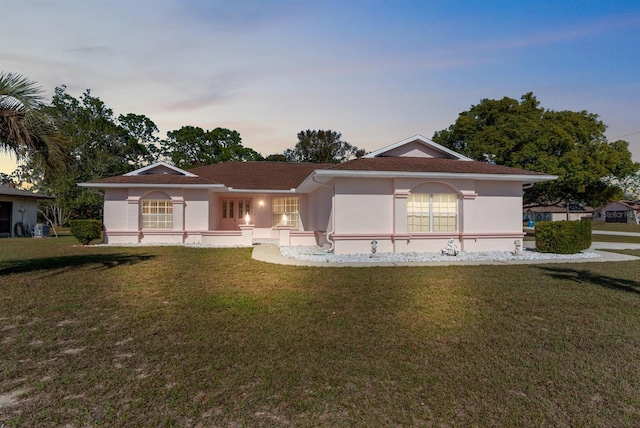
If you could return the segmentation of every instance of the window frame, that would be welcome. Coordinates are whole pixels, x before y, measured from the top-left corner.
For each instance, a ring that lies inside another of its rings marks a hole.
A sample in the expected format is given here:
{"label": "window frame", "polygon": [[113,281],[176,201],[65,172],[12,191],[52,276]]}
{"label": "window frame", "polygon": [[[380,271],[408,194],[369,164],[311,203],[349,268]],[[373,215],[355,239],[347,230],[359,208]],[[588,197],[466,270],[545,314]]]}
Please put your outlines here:
{"label": "window frame", "polygon": [[173,229],[173,203],[171,199],[143,199],[141,205],[141,230],[169,230]]}
{"label": "window frame", "polygon": [[[410,193],[407,199],[407,233],[455,233],[459,231],[459,217],[460,197],[455,193]],[[453,217],[453,228],[451,228],[451,220]],[[450,209],[452,204],[454,209]]]}
{"label": "window frame", "polygon": [[[293,229],[300,229],[300,198],[297,196],[293,197],[289,197],[273,198],[271,202],[272,206],[272,227],[275,228],[282,226],[289,226]],[[285,224],[283,216],[286,216],[286,222]]]}

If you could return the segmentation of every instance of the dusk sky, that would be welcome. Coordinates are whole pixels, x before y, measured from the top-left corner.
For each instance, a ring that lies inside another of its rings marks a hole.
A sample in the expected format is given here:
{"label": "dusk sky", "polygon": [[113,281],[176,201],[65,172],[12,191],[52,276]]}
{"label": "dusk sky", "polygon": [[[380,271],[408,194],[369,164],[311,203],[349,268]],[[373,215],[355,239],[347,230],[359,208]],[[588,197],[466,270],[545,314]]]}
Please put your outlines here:
{"label": "dusk sky", "polygon": [[[434,132],[449,127],[460,113],[485,98],[519,97],[532,91],[545,108],[556,110],[585,110],[598,114],[608,126],[607,138],[628,140],[635,161],[640,161],[640,1],[308,1],[64,0],[0,0],[2,15],[0,30],[0,70],[18,72],[41,84],[49,101],[55,87],[64,84],[75,98],[88,88],[117,114],[145,114],[157,124],[162,139],[167,132],[189,124],[207,129],[222,127],[238,130],[245,146],[267,155],[295,146],[298,131],[308,129],[330,129],[341,132],[344,140],[368,152],[419,133],[431,139]],[[0,161],[0,172],[12,173],[15,163],[5,155]]]}

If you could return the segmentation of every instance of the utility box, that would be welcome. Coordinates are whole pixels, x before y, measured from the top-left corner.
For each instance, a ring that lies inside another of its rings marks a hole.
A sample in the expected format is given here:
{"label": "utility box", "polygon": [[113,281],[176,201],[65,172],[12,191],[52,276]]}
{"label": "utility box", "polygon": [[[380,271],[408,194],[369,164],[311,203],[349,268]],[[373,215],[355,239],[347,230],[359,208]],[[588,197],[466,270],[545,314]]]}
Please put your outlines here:
{"label": "utility box", "polygon": [[36,224],[34,232],[34,237],[46,237],[50,236],[50,227],[46,225],[42,224]]}

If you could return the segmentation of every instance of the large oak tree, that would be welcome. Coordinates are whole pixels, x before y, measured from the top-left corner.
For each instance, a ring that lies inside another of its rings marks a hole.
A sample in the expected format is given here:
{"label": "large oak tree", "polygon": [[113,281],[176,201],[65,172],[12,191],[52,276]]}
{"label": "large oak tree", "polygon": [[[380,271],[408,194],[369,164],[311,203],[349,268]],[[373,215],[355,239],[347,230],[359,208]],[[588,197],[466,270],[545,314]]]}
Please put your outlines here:
{"label": "large oak tree", "polygon": [[611,179],[623,179],[637,172],[640,165],[633,163],[627,142],[621,140],[609,142],[604,134],[606,126],[597,115],[584,111],[558,111],[542,108],[533,93],[527,93],[521,97],[520,101],[506,97],[499,100],[483,99],[480,103],[461,113],[455,123],[448,128],[434,133],[434,141],[476,160],[552,174],[560,177],[555,181],[537,184],[524,193],[525,206],[544,206],[560,204],[564,206],[574,203],[598,206],[622,196],[620,188],[612,184]]}

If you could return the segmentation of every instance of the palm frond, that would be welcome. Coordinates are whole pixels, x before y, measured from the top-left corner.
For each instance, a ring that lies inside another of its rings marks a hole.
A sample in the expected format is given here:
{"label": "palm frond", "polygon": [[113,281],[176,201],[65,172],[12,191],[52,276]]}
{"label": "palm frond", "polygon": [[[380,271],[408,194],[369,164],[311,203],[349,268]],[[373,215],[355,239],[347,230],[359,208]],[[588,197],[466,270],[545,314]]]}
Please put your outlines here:
{"label": "palm frond", "polygon": [[5,103],[7,99],[12,98],[23,104],[25,109],[39,108],[42,104],[43,98],[43,89],[35,82],[30,80],[21,74],[10,72],[0,72],[0,97]]}
{"label": "palm frond", "polygon": [[17,73],[5,72],[0,72],[0,151],[14,153],[19,160],[28,156],[40,155],[49,169],[54,170],[62,168],[68,159],[67,141],[59,132],[52,118],[43,111],[42,90],[36,83]]}

